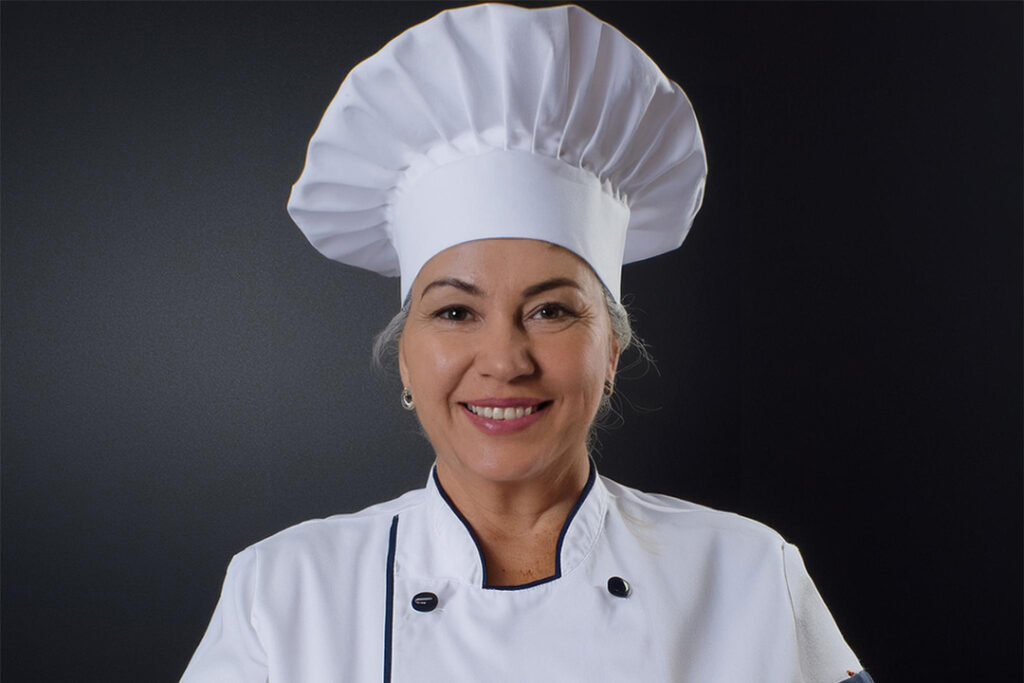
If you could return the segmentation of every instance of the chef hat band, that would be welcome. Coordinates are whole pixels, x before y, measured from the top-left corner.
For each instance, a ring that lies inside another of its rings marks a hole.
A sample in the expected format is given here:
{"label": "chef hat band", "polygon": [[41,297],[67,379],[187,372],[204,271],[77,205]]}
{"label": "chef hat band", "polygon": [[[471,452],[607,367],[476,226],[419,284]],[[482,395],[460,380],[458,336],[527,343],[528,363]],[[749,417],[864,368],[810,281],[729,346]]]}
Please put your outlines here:
{"label": "chef hat band", "polygon": [[591,173],[558,160],[524,151],[489,151],[434,168],[396,193],[392,215],[393,243],[399,255],[403,300],[423,265],[441,251],[461,243],[488,238],[523,238],[541,240],[565,247],[585,260],[616,299],[619,295],[619,278],[630,211],[624,202],[603,189],[599,180]]}
{"label": "chef hat band", "polygon": [[483,4],[448,10],[406,31],[349,72],[309,144],[305,167],[289,198],[289,213],[313,245],[329,258],[400,278],[403,302],[422,266],[440,251],[464,242],[492,238],[541,239],[568,249],[585,260],[618,301],[621,265],[678,248],[702,202],[706,164],[702,138],[688,98],[639,48],[612,27],[576,6],[529,9],[500,4]]}

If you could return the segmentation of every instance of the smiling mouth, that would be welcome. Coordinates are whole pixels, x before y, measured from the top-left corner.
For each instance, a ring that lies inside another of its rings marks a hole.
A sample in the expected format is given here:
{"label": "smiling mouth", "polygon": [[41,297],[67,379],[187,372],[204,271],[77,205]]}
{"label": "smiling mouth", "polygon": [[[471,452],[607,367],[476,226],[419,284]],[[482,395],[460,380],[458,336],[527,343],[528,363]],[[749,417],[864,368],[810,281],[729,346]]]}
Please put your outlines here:
{"label": "smiling mouth", "polygon": [[541,411],[549,406],[553,401],[545,401],[535,405],[527,406],[508,407],[477,405],[465,403],[462,404],[468,411],[483,418],[498,421],[519,419]]}

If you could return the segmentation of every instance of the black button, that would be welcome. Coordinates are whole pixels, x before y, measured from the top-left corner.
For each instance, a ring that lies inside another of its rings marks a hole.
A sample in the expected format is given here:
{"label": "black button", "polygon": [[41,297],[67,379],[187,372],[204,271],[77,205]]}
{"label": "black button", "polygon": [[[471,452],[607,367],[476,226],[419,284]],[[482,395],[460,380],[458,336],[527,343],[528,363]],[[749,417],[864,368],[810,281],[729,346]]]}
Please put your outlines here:
{"label": "black button", "polygon": [[412,608],[420,612],[429,612],[434,610],[438,604],[438,598],[436,594],[429,592],[422,592],[415,595],[412,600]]}
{"label": "black button", "polygon": [[608,590],[613,596],[625,598],[629,596],[631,592],[631,588],[627,581],[620,577],[614,576],[608,580],[607,585]]}

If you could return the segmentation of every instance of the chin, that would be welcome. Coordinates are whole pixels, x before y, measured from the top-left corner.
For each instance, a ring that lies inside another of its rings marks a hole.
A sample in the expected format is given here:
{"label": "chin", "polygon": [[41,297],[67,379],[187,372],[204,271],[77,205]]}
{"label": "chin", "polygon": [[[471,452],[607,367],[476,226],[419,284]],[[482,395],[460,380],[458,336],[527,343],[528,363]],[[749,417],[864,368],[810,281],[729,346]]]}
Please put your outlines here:
{"label": "chin", "polygon": [[[524,482],[542,476],[554,469],[566,469],[570,467],[569,460],[578,457],[565,454],[558,456],[552,455],[549,447],[532,447],[510,444],[503,447],[484,447],[477,450],[468,452],[464,450],[454,456],[455,463],[447,463],[451,467],[457,467],[474,477],[494,483],[511,483]],[[585,452],[579,458],[585,461]],[[547,455],[538,456],[538,451]]]}

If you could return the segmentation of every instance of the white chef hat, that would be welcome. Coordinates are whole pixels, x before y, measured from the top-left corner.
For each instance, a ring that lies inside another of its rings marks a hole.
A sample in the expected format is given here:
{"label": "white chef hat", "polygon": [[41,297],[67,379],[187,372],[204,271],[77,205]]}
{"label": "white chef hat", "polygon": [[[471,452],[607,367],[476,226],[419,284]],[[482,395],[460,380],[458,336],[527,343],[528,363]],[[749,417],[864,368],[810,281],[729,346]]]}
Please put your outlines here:
{"label": "white chef hat", "polygon": [[400,278],[403,302],[421,268],[432,256],[454,245],[484,238],[531,238],[560,245],[586,260],[615,299],[619,299],[621,265],[678,248],[701,204],[707,163],[699,127],[687,97],[642,50],[611,26],[576,6],[528,9],[502,4],[483,4],[449,10],[405,31],[348,73],[309,144],[306,164],[289,198],[288,212],[313,245],[331,259]]}

